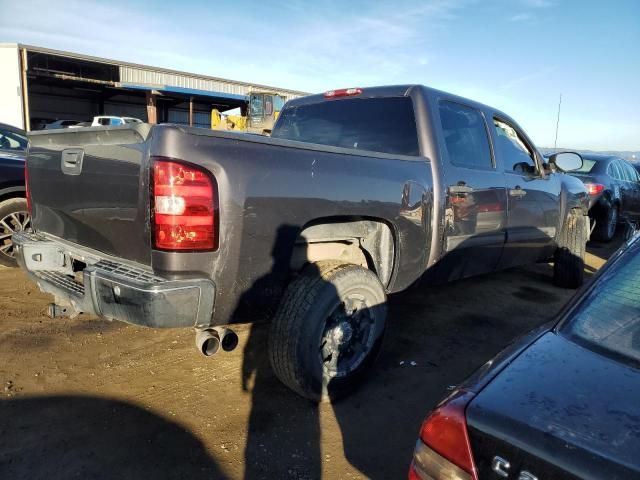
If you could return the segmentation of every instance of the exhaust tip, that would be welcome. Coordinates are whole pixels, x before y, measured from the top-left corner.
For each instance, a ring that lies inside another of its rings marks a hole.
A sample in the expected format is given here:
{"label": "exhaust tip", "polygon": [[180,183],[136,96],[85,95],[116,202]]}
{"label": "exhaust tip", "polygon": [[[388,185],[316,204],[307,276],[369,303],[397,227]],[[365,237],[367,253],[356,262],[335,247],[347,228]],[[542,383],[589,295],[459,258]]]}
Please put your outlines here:
{"label": "exhaust tip", "polygon": [[199,330],[196,335],[196,346],[199,351],[205,356],[211,356],[215,354],[219,351],[221,345],[221,341],[217,331],[210,329],[205,330]]}
{"label": "exhaust tip", "polygon": [[221,344],[222,348],[225,352],[229,352],[234,350],[237,346],[239,341],[237,334],[233,331],[223,327],[219,333],[221,340]]}
{"label": "exhaust tip", "polygon": [[213,327],[200,330],[197,330],[196,337],[196,347],[204,356],[211,356],[215,354],[221,349],[226,352],[230,352],[236,348],[238,344],[238,337],[236,333],[228,328],[220,327]]}

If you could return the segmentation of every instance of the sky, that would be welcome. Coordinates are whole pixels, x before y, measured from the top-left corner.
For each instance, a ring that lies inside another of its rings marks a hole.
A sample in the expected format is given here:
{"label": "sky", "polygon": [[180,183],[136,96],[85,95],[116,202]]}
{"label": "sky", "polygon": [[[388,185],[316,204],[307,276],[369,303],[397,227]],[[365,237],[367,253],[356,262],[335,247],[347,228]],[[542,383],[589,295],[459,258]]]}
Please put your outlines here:
{"label": "sky", "polygon": [[514,117],[539,147],[553,147],[559,96],[563,95],[557,146],[601,150],[640,150],[640,0],[425,0],[367,1],[299,0],[229,1],[183,0],[179,2],[67,0],[0,0],[0,12],[11,11],[11,15],[0,14],[0,42],[16,42],[314,93],[336,88],[411,83],[420,83],[492,105]]}

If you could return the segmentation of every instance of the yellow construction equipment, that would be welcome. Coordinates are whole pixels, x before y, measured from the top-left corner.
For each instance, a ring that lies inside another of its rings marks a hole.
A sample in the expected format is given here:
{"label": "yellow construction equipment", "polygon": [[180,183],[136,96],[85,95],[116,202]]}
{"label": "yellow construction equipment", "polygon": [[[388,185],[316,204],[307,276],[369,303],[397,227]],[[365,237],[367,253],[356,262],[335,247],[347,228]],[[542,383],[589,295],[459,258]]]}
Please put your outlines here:
{"label": "yellow construction equipment", "polygon": [[270,134],[274,124],[285,102],[285,97],[273,92],[251,92],[246,105],[241,108],[243,115],[226,115],[220,112],[216,109],[212,109],[211,120],[211,129],[216,130],[227,130],[261,134]]}

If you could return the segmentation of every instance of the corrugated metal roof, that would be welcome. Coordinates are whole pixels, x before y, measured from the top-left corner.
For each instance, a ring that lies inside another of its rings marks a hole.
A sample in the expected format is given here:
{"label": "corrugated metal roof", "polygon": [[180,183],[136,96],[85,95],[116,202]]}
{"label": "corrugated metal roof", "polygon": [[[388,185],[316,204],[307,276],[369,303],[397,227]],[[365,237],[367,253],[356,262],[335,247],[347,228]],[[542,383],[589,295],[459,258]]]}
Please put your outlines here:
{"label": "corrugated metal roof", "polygon": [[214,92],[218,92],[231,95],[246,96],[253,91],[259,90],[262,91],[266,90],[276,92],[285,96],[289,99],[297,98],[303,95],[285,89],[281,89],[273,87],[267,87],[250,84],[244,84],[215,79],[149,70],[148,69],[125,66],[120,66],[120,82],[124,84],[161,85],[186,89]]}
{"label": "corrugated metal roof", "polygon": [[120,79],[122,83],[154,84],[221,92],[239,95],[246,95],[252,90],[271,91],[279,93],[290,99],[308,95],[308,93],[295,90],[245,82],[192,73],[109,59],[29,45],[21,44],[0,44],[0,46],[15,46],[25,49],[29,52],[35,52],[75,59],[91,61],[113,65],[120,67]]}

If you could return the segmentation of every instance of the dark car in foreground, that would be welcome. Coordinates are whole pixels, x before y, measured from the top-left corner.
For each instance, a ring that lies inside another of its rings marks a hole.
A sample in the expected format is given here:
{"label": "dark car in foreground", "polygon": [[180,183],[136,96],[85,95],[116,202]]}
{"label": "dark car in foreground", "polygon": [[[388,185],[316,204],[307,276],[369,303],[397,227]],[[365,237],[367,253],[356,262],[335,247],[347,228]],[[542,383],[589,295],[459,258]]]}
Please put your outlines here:
{"label": "dark car in foreground", "polygon": [[16,266],[12,237],[13,233],[27,228],[30,224],[30,217],[28,211],[25,192],[24,170],[27,139],[25,132],[15,127],[0,123],[0,264],[7,266]]}
{"label": "dark car in foreground", "polygon": [[640,479],[640,237],[636,236],[601,271],[593,283],[574,298],[554,322],[527,335],[486,364],[434,409],[422,426],[409,475],[410,479],[555,479]]}
{"label": "dark car in foreground", "polygon": [[593,238],[600,241],[611,241],[615,234],[616,226],[622,221],[629,221],[636,224],[640,219],[640,175],[632,164],[618,157],[608,155],[588,154],[583,154],[583,164],[581,168],[570,173],[583,181],[590,195],[590,217],[595,223]]}

